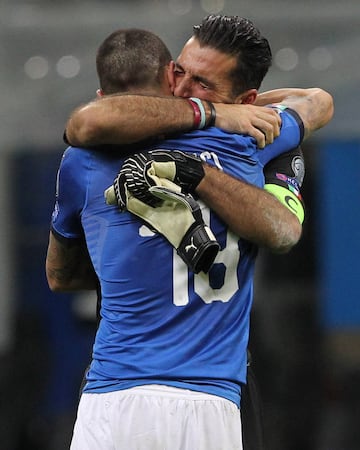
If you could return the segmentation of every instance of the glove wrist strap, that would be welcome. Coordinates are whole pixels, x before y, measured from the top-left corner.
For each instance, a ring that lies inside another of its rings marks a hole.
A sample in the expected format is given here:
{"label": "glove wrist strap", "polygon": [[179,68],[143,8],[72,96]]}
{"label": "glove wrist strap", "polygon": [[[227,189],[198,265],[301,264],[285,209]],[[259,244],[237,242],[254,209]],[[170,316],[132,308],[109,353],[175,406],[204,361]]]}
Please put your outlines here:
{"label": "glove wrist strap", "polygon": [[203,224],[194,224],[186,233],[181,242],[177,250],[179,255],[194,273],[198,273],[202,271],[206,273],[208,272],[216,257],[220,247],[209,227]]}

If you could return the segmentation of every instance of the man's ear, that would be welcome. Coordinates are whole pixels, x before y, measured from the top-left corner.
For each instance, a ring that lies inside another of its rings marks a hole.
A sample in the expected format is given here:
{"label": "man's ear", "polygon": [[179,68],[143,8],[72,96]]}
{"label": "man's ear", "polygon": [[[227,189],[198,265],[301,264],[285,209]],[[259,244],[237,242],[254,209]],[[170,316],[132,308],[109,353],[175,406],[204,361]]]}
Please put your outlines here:
{"label": "man's ear", "polygon": [[171,61],[168,66],[167,72],[169,87],[172,93],[174,93],[175,87],[175,78],[174,71],[175,65],[174,61]]}
{"label": "man's ear", "polygon": [[97,89],[96,94],[99,99],[101,97],[104,96],[104,94],[102,90],[103,89]]}
{"label": "man's ear", "polygon": [[257,97],[258,91],[255,89],[250,89],[241,94],[237,97],[236,98],[235,103],[240,104],[254,104]]}

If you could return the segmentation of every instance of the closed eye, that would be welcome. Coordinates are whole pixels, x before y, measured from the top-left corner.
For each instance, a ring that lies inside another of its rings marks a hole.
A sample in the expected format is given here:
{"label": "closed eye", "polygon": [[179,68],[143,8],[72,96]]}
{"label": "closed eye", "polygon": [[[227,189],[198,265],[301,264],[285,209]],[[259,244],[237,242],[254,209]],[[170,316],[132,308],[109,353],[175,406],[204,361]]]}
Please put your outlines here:
{"label": "closed eye", "polygon": [[174,74],[177,76],[184,75],[185,73],[185,71],[181,68],[182,67],[176,64],[174,70]]}

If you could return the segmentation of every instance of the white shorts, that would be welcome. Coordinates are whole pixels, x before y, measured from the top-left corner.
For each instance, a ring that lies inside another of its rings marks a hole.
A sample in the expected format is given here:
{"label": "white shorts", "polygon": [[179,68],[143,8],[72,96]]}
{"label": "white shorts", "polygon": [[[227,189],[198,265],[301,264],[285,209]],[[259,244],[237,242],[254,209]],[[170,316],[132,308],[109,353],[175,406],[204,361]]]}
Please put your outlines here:
{"label": "white shorts", "polygon": [[81,397],[70,450],[242,450],[240,411],[233,402],[217,396],[167,386],[149,385],[113,392],[98,394],[85,393]]}

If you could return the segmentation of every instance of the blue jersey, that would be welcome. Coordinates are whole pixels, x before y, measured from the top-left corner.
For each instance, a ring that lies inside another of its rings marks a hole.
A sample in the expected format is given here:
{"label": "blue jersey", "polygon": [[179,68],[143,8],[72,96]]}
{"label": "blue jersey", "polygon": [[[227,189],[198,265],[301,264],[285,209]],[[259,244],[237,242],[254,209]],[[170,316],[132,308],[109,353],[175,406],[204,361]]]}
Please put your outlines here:
{"label": "blue jersey", "polygon": [[[93,348],[92,362],[87,375],[86,392],[106,392],[146,384],[164,384],[208,393],[224,397],[240,405],[241,386],[246,380],[246,353],[249,331],[249,318],[253,295],[253,276],[257,247],[233,234],[217,215],[201,204],[203,217],[222,247],[209,273],[193,274],[165,238],[153,232],[135,216],[127,212],[119,212],[118,207],[105,205],[104,190],[111,185],[121,166],[123,159],[98,151],[70,147],[65,151],[58,174],[57,197],[52,219],[52,231],[63,238],[78,239],[85,235],[88,250],[101,286],[101,317]],[[299,145],[302,138],[301,128],[292,113],[284,112],[282,119],[282,135],[262,151],[257,149],[255,140],[246,136],[231,134],[215,128],[187,133],[176,139],[164,141],[157,148],[182,150],[200,155],[203,159],[236,177],[258,186],[263,187],[263,165],[272,158]]]}

